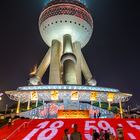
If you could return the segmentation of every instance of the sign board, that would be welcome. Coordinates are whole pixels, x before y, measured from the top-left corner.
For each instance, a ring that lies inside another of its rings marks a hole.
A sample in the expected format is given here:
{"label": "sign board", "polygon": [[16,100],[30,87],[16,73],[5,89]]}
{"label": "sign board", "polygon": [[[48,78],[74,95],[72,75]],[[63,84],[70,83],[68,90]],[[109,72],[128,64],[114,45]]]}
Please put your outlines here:
{"label": "sign board", "polygon": [[52,91],[51,94],[51,100],[58,100],[58,91]]}
{"label": "sign board", "polygon": [[78,93],[79,92],[75,91],[71,93],[71,100],[73,101],[77,101],[78,99]]}
{"label": "sign board", "polygon": [[31,92],[31,101],[37,101],[38,99],[38,93],[34,91],[35,92]]}
{"label": "sign board", "polygon": [[58,118],[64,119],[71,118],[89,118],[89,111],[87,110],[58,110]]}

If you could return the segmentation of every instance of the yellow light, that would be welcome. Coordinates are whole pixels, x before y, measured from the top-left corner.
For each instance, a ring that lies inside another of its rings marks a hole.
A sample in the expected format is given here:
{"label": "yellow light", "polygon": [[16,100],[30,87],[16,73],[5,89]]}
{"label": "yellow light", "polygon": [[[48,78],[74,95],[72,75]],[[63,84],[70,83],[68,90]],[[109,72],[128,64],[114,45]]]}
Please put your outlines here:
{"label": "yellow light", "polygon": [[108,93],[107,96],[107,101],[109,102],[113,102],[114,98],[114,93]]}
{"label": "yellow light", "polygon": [[20,111],[20,98],[18,101],[16,112],[18,114]]}
{"label": "yellow light", "polygon": [[16,114],[19,114],[19,110],[16,110]]}
{"label": "yellow light", "polygon": [[71,100],[76,100],[74,101],[78,100],[78,92],[77,91],[73,91],[71,94]]}
{"label": "yellow light", "polygon": [[37,101],[38,99],[38,93],[36,91],[32,91],[34,92],[31,92],[31,101]]}
{"label": "yellow light", "polygon": [[27,110],[30,110],[30,97],[28,100],[27,106]]}
{"label": "yellow light", "polygon": [[30,107],[27,107],[27,110],[30,110]]}
{"label": "yellow light", "polygon": [[58,117],[60,119],[74,118],[89,118],[89,110],[58,110],[57,118]]}
{"label": "yellow light", "polygon": [[90,101],[96,101],[97,99],[97,94],[99,93],[95,92],[91,92],[90,97]]}
{"label": "yellow light", "polygon": [[58,100],[58,95],[59,97],[58,91],[52,91],[51,94],[51,100]]}

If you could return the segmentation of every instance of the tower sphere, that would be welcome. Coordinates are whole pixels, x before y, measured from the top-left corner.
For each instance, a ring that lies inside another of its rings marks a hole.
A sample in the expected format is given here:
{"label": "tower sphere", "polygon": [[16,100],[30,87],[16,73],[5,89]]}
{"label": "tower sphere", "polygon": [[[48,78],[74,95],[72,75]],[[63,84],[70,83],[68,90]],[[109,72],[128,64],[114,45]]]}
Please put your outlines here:
{"label": "tower sphere", "polygon": [[77,0],[54,0],[49,3],[46,6],[43,10],[39,18],[39,27],[41,35],[43,39],[49,47],[51,46],[52,42],[52,40],[56,39],[60,41],[62,43],[64,34],[68,34],[71,35],[72,39],[72,42],[76,42],[77,41],[81,43],[81,47],[84,47],[88,42],[91,37],[93,30],[93,21],[91,15],[88,11],[85,5],[80,2]]}

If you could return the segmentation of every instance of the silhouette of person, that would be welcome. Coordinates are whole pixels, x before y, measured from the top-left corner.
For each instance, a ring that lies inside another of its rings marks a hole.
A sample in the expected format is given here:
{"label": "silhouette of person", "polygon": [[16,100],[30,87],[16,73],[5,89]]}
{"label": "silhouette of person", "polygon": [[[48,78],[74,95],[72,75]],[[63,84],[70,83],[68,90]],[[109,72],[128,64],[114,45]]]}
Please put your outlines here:
{"label": "silhouette of person", "polygon": [[104,133],[103,129],[101,129],[99,138],[101,139],[99,140],[104,140]]}
{"label": "silhouette of person", "polygon": [[98,140],[99,138],[99,133],[95,130],[93,130],[92,139],[93,140]]}
{"label": "silhouette of person", "polygon": [[12,118],[9,118],[8,122],[8,126],[9,128],[12,124]]}
{"label": "silhouette of person", "polygon": [[105,140],[109,140],[109,133],[106,129],[105,132]]}
{"label": "silhouette of person", "polygon": [[94,118],[96,118],[96,113],[94,111]]}
{"label": "silhouette of person", "polygon": [[69,140],[69,135],[68,137],[69,133],[69,129],[65,129],[64,131],[64,135],[62,140]]}
{"label": "silhouette of person", "polygon": [[101,112],[99,110],[98,117],[99,119],[101,116]]}
{"label": "silhouette of person", "polygon": [[78,125],[76,124],[74,124],[74,131],[71,133],[70,140],[82,140],[82,136],[80,132],[78,132]]}
{"label": "silhouette of person", "polygon": [[110,140],[115,140],[115,137],[112,132],[110,135]]}

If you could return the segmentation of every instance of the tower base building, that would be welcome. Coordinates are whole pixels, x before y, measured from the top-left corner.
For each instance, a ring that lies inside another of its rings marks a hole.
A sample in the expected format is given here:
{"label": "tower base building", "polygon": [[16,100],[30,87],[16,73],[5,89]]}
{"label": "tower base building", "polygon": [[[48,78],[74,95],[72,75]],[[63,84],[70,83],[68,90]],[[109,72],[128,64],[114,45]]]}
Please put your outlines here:
{"label": "tower base building", "polygon": [[[119,104],[121,117],[123,113],[122,103],[128,101],[132,95],[127,93],[122,93],[117,89],[102,87],[98,87],[95,79],[90,70],[82,53],[82,48],[86,46],[91,37],[93,30],[93,20],[91,15],[86,6],[78,0],[52,0],[43,9],[39,18],[39,27],[40,33],[44,41],[49,48],[47,52],[39,66],[34,73],[32,73],[28,86],[18,87],[17,90],[4,92],[12,99],[18,102],[17,108],[17,112],[20,116],[28,118],[93,118],[98,117],[109,118],[113,118],[114,114],[111,110],[111,104],[115,103]],[[42,79],[45,73],[49,67],[49,81],[48,85],[44,85]],[[20,103],[27,103],[27,111],[24,112],[20,112]],[[103,109],[102,106],[103,102],[108,104],[108,109]],[[85,85],[82,84],[82,73],[85,79]],[[36,107],[33,109],[31,109],[31,103],[34,103]],[[98,107],[93,105],[98,102]]]}

